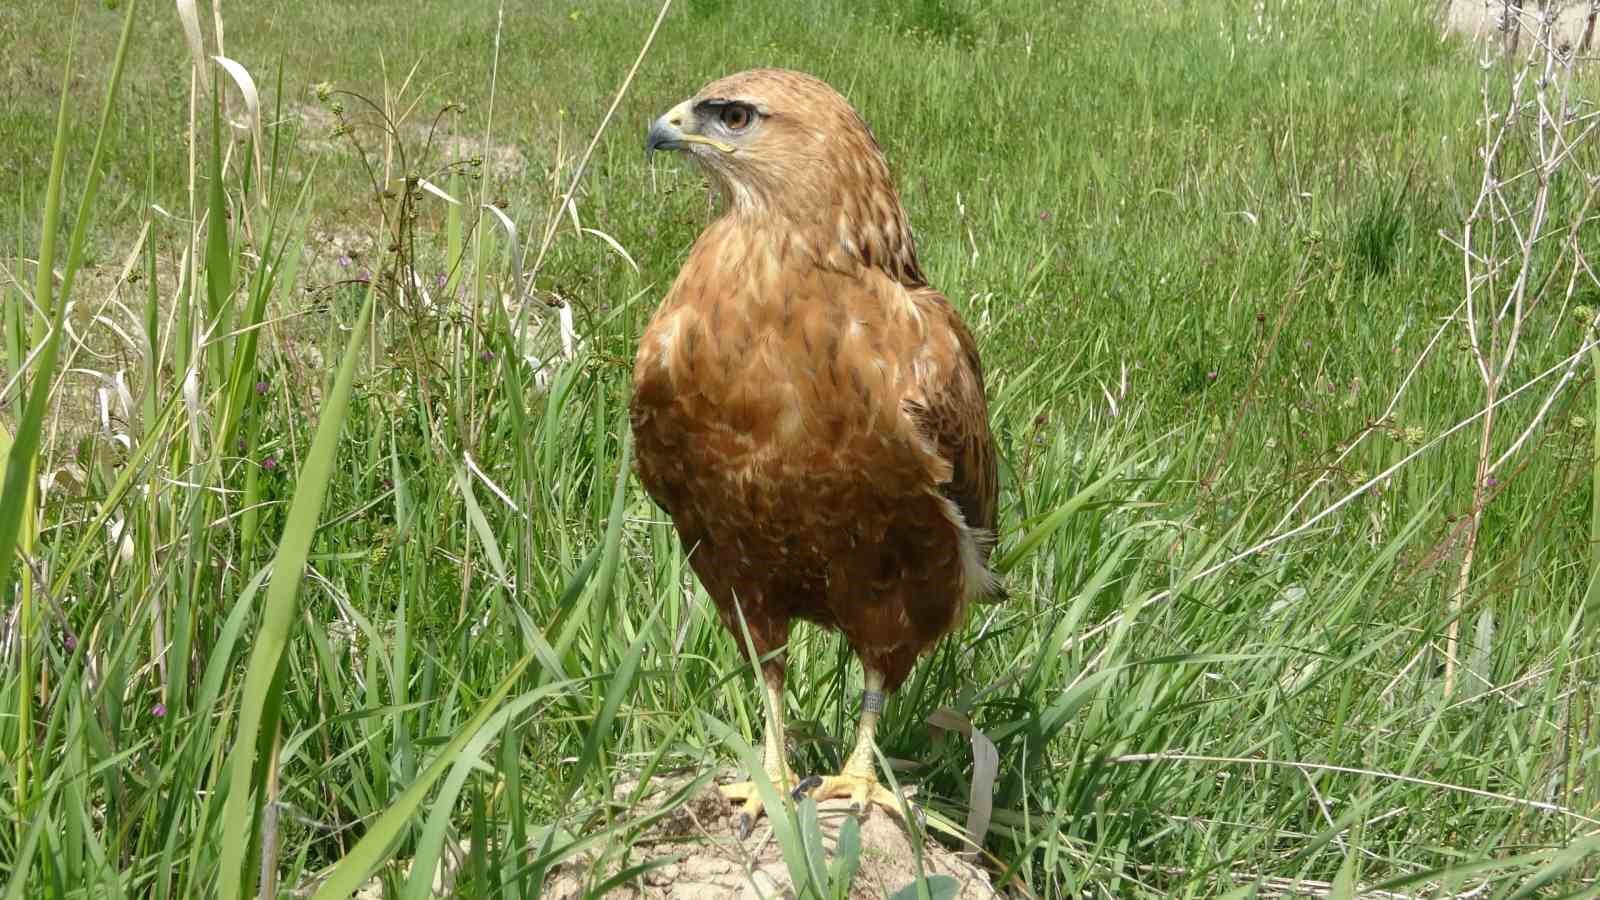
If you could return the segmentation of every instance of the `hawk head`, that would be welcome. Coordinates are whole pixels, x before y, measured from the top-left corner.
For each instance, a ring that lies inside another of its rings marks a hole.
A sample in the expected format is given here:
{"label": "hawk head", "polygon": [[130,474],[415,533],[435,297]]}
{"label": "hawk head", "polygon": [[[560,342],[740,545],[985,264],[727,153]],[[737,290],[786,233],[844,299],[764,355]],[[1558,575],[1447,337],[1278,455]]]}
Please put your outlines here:
{"label": "hawk head", "polygon": [[913,240],[881,149],[867,124],[845,98],[823,81],[798,71],[763,69],[738,73],[713,82],[654,121],[647,136],[647,154],[659,149],[686,152],[708,171],[727,201],[729,213],[745,223],[792,231],[821,258],[837,255],[888,272],[904,283],[921,282]]}

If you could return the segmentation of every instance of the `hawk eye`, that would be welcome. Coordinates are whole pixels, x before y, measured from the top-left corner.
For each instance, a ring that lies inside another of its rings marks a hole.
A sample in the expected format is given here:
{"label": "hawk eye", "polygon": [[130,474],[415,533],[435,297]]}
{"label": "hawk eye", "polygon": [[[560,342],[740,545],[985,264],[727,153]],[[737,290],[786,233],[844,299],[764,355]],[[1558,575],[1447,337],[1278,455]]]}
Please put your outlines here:
{"label": "hawk eye", "polygon": [[741,104],[729,104],[722,107],[719,113],[721,124],[731,131],[740,131],[748,127],[752,119],[752,114],[749,107]]}

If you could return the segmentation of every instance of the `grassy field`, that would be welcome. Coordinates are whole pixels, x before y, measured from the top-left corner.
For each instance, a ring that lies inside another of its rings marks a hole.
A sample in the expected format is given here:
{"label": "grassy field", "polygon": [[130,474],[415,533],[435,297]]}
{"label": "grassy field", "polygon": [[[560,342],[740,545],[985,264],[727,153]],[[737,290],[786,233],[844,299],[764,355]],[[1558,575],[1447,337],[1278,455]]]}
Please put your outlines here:
{"label": "grassy field", "polygon": [[[1582,81],[1540,80],[1440,36],[1426,4],[1219,0],[1156,3],[825,0],[803,5],[679,0],[591,149],[659,8],[632,0],[538,4],[261,1],[198,11],[202,52],[235,59],[260,89],[259,143],[239,84],[218,64],[199,70],[173,4],[51,2],[1,5],[0,208],[0,599],[0,862],[7,897],[262,897],[312,887],[342,897],[376,871],[396,896],[425,896],[389,859],[429,872],[446,839],[472,842],[457,888],[463,896],[536,897],[552,865],[596,852],[595,874],[641,864],[613,788],[734,765],[762,733],[761,696],[749,665],[691,576],[669,524],[629,475],[625,412],[633,341],[712,207],[698,171],[641,151],[646,123],[714,77],[756,64],[804,68],[841,87],[873,125],[898,176],[926,269],[978,332],[1003,461],[1001,559],[1011,602],[977,609],[889,704],[878,741],[937,822],[968,820],[972,749],[926,723],[942,707],[965,717],[999,749],[988,863],[1020,896],[1593,896],[1600,882],[1600,394],[1591,342],[1600,287],[1584,261],[1600,168]],[[791,757],[800,771],[833,770],[852,735],[861,671],[838,637],[801,628],[790,647]],[[579,343],[562,351],[560,305],[567,305]]]}

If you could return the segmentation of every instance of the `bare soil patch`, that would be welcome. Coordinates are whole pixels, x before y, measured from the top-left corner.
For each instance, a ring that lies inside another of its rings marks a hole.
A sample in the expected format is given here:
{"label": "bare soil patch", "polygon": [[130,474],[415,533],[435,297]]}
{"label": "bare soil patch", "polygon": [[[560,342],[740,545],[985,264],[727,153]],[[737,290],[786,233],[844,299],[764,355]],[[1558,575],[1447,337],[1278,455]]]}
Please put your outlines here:
{"label": "bare soil patch", "polygon": [[[663,857],[680,857],[608,892],[608,896],[638,900],[675,900],[691,898],[788,898],[796,894],[772,827],[764,818],[745,841],[737,840],[734,808],[710,785],[685,804],[651,825],[631,846],[627,865]],[[860,818],[860,864],[847,895],[852,898],[884,898],[913,883],[917,875],[917,854],[912,837],[897,817],[877,808]],[[952,850],[928,838],[921,843],[921,866],[927,876],[948,875],[958,886],[954,897],[969,900],[1002,896],[992,886],[987,873]],[[620,858],[595,872],[595,854],[563,864],[547,882],[547,896],[565,900],[585,897],[585,891],[623,868]],[[819,821],[828,858],[832,862],[841,825],[853,814],[846,799],[819,803]],[[661,784],[638,810],[638,816],[648,815],[654,804],[672,792],[681,782]],[[636,785],[624,784],[614,794],[621,799],[630,796]],[[737,774],[730,772],[720,781],[734,781]]]}
{"label": "bare soil patch", "polygon": [[1542,16],[1554,16],[1552,35],[1553,48],[1563,53],[1590,54],[1593,50],[1597,16],[1595,6],[1588,0],[1450,0],[1445,23],[1447,29],[1473,39],[1497,42],[1514,55],[1525,56],[1536,47]]}

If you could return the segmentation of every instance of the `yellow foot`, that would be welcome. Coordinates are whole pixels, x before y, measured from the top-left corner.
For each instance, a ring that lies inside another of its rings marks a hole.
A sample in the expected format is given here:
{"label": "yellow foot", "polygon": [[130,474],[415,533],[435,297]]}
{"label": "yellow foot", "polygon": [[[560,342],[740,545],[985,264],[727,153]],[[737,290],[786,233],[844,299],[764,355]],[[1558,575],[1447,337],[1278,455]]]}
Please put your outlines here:
{"label": "yellow foot", "polygon": [[882,807],[898,816],[902,815],[902,799],[880,785],[875,777],[843,773],[833,776],[811,776],[795,787],[793,794],[797,797],[808,795],[818,802],[836,798],[847,798],[851,801],[853,808],[863,814],[867,813],[872,803]]}
{"label": "yellow foot", "polygon": [[[719,792],[737,807],[738,834],[740,841],[748,838],[752,831],[755,821],[764,813],[764,805],[759,789],[754,781],[743,781],[718,786]],[[796,790],[796,778],[786,773],[768,773],[769,780],[780,791],[789,791]]]}

